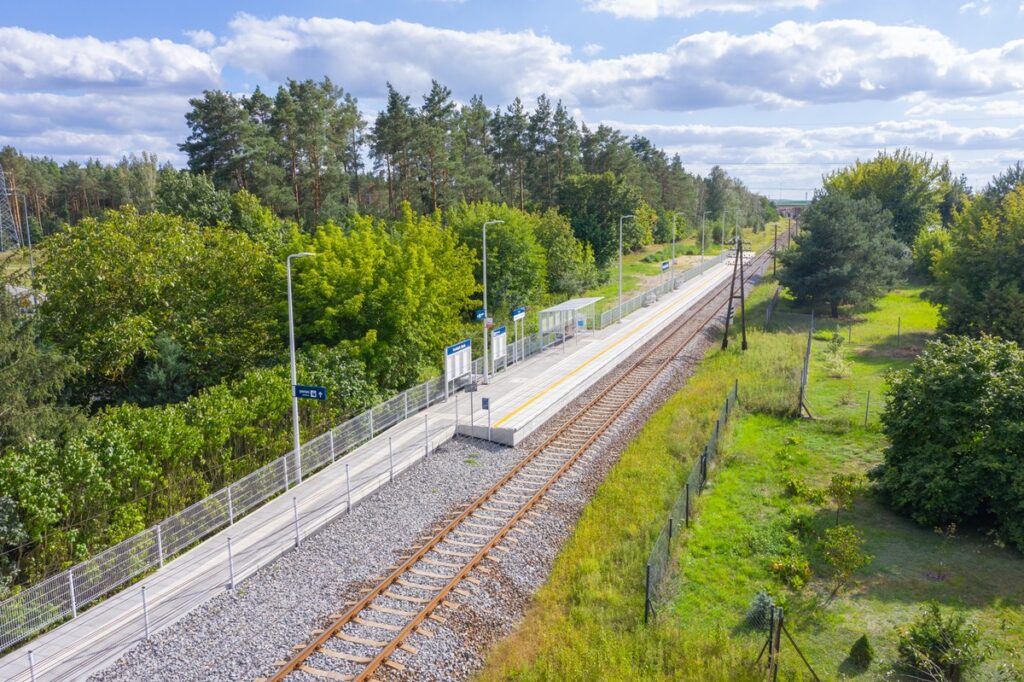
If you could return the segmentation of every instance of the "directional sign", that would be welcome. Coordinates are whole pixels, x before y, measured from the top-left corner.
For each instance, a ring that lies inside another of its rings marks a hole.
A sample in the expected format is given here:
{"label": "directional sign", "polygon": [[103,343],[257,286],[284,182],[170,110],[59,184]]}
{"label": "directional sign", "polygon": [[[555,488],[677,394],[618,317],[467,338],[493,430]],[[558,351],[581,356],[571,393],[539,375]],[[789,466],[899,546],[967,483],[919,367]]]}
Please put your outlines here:
{"label": "directional sign", "polygon": [[293,385],[293,393],[294,397],[302,399],[313,399],[322,401],[326,400],[327,395],[327,391],[325,387],[319,386]]}
{"label": "directional sign", "polygon": [[487,410],[489,411],[490,407],[489,397],[483,397],[481,398],[482,404],[482,409]]}
{"label": "directional sign", "polygon": [[505,357],[507,353],[507,337],[506,333],[507,329],[504,325],[491,331],[492,360],[496,361]]}
{"label": "directional sign", "polygon": [[576,324],[577,324],[577,328],[581,329],[585,328],[585,320],[582,318],[578,318]]}
{"label": "directional sign", "polygon": [[668,270],[670,266],[670,262],[668,261],[663,261],[661,264],[661,270],[664,271]]}
{"label": "directional sign", "polygon": [[517,321],[524,319],[526,314],[526,307],[516,307],[512,312],[512,320]]}
{"label": "directional sign", "polygon": [[472,345],[471,340],[467,339],[445,348],[445,372],[447,381],[452,381],[470,373],[472,358]]}
{"label": "directional sign", "polygon": [[479,308],[474,313],[474,318],[477,322],[483,320],[485,316],[485,312],[483,308]]}

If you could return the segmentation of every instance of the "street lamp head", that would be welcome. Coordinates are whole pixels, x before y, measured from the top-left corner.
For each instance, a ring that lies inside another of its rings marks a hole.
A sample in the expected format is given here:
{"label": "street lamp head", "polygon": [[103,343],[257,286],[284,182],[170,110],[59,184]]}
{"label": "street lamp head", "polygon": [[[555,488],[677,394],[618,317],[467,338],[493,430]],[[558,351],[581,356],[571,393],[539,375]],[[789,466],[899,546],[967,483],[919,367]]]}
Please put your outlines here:
{"label": "street lamp head", "polygon": [[492,220],[484,222],[484,225],[501,224],[502,224],[506,221],[500,220]]}

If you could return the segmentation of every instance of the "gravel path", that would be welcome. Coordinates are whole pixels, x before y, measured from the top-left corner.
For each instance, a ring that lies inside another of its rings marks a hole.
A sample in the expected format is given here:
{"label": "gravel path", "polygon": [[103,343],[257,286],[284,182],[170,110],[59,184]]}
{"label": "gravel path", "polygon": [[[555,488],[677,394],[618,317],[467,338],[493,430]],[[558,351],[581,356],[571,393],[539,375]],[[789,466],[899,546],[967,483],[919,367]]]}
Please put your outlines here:
{"label": "gravel path", "polygon": [[[129,652],[106,670],[89,678],[96,682],[117,682],[129,680],[244,681],[272,674],[274,661],[289,657],[293,647],[327,624],[327,614],[335,613],[363,588],[372,586],[415,540],[450,515],[451,510],[481,494],[544,438],[553,424],[559,424],[612,379],[606,377],[550,420],[549,424],[514,449],[462,438],[451,441],[353,509],[352,513],[334,520],[300,546],[241,582],[236,590],[218,596]],[[605,433],[546,498],[543,509],[535,510],[513,535],[519,542],[502,542],[508,552],[482,576],[478,586],[466,581],[459,587],[471,593],[456,611],[445,610],[446,624],[431,623],[433,638],[415,634],[407,641],[419,650],[413,655],[399,651],[392,657],[408,666],[404,674],[385,668],[377,673],[379,679],[464,680],[481,666],[487,647],[510,632],[521,619],[534,592],[546,579],[557,553],[574,528],[579,515],[625,447],[651,415],[686,380],[719,331],[703,332],[609,431]],[[301,672],[288,679],[318,680]]]}

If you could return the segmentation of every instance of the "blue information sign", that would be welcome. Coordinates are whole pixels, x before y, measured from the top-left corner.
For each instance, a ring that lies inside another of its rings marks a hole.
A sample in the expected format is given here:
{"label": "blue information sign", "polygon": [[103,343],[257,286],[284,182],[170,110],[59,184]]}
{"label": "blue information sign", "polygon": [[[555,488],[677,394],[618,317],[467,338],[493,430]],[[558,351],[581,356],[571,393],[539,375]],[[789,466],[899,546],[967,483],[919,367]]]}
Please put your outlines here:
{"label": "blue information sign", "polygon": [[524,306],[522,307],[518,307],[512,310],[512,314],[513,320],[517,321],[524,318],[526,313],[526,307]]}
{"label": "blue information sign", "polygon": [[446,347],[446,355],[453,355],[460,351],[471,347],[471,340],[467,339],[456,344]]}
{"label": "blue information sign", "polygon": [[482,409],[487,410],[491,409],[490,408],[489,398],[487,397],[483,397],[481,398],[482,402]]}
{"label": "blue information sign", "polygon": [[669,269],[670,265],[669,261],[663,261],[661,264],[661,270],[664,271]]}
{"label": "blue information sign", "polygon": [[484,320],[485,312],[483,308],[480,309],[477,309],[474,313],[474,319],[478,321]]}
{"label": "blue information sign", "polygon": [[313,399],[322,401],[326,400],[327,394],[326,388],[321,386],[293,385],[293,395],[298,398],[305,399]]}

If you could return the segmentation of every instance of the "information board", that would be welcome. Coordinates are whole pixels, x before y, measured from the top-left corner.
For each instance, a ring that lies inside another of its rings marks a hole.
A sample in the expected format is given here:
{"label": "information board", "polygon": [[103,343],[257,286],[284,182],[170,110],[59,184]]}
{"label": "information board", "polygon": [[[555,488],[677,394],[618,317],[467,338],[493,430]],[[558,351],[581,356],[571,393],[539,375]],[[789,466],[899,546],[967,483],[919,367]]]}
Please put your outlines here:
{"label": "information board", "polygon": [[505,326],[502,326],[491,331],[492,360],[495,361],[505,358],[507,351],[507,330]]}
{"label": "information board", "polygon": [[518,321],[524,319],[526,314],[526,307],[517,307],[512,312],[512,317],[513,321]]}
{"label": "information board", "polygon": [[472,365],[472,340],[466,339],[445,349],[445,373],[447,381],[452,381],[470,373]]}
{"label": "information board", "polygon": [[670,262],[668,261],[663,261],[661,264],[661,270],[664,271],[668,270],[670,266]]}

